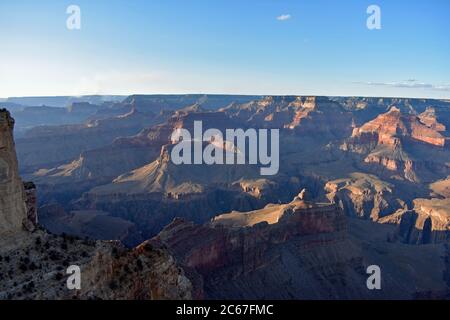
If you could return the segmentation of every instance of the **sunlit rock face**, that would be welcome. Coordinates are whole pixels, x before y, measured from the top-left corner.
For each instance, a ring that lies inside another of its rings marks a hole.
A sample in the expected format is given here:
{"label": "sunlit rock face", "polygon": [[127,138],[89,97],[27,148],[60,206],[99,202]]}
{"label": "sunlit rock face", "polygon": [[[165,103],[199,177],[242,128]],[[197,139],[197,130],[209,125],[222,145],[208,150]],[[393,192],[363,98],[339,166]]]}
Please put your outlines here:
{"label": "sunlit rock face", "polygon": [[391,148],[397,147],[403,138],[409,138],[429,144],[441,147],[445,146],[446,138],[440,133],[445,130],[445,126],[437,122],[436,118],[430,109],[418,116],[404,114],[397,108],[393,107],[390,111],[384,114],[380,115],[375,119],[365,124],[359,128],[355,128],[352,135],[355,138],[361,139],[361,142],[370,141],[376,141],[380,145],[385,145]]}
{"label": "sunlit rock face", "polygon": [[378,174],[386,168],[391,176],[396,175],[412,182],[422,182],[431,181],[437,177],[447,174],[448,169],[446,163],[448,156],[448,139],[445,125],[439,122],[433,109],[429,108],[423,113],[416,115],[402,112],[399,108],[393,107],[386,113],[381,114],[374,119],[354,129],[351,137],[345,141],[341,148],[361,155],[366,166],[373,168],[372,172]]}

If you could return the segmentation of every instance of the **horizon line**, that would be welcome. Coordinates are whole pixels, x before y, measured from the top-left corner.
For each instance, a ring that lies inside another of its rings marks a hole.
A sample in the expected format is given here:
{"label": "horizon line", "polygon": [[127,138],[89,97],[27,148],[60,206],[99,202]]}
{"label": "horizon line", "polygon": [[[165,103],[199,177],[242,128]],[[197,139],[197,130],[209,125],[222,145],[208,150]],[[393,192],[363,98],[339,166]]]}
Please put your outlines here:
{"label": "horizon line", "polygon": [[[125,97],[125,98],[133,96],[186,96],[190,95],[209,96],[237,96],[252,97],[250,96],[259,97],[317,97],[340,98],[348,98],[352,97],[357,98],[386,98],[409,99],[417,99],[440,100],[450,100],[450,96],[443,98],[419,96],[402,96],[388,95],[384,96],[366,95],[334,95],[312,94],[247,94],[238,93],[240,94],[228,93],[202,93],[196,92],[194,93],[143,93],[121,94],[103,94],[95,93],[97,94],[67,95],[32,95],[0,97],[0,100],[34,98],[63,98],[67,97],[74,98],[92,97],[96,96],[101,97]],[[0,101],[1,103],[6,101]]]}

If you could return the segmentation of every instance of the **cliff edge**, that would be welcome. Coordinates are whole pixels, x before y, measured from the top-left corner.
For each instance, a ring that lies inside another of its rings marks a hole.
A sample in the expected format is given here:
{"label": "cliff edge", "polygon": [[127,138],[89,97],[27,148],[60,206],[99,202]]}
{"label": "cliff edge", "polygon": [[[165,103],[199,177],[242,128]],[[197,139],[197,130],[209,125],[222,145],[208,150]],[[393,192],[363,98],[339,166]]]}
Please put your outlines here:
{"label": "cliff edge", "polygon": [[18,163],[15,150],[15,146],[13,138],[14,120],[6,109],[0,109],[0,198],[0,239],[4,240],[9,239],[20,233],[24,232],[23,224],[26,220],[27,214],[23,185],[18,173]]}

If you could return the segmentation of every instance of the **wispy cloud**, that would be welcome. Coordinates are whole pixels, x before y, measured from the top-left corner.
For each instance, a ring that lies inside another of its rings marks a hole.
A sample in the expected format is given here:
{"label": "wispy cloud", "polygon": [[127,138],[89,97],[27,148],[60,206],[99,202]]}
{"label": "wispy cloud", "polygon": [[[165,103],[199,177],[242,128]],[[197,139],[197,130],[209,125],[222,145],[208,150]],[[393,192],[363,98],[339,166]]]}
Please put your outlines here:
{"label": "wispy cloud", "polygon": [[407,80],[400,81],[384,82],[356,82],[359,84],[363,84],[373,86],[382,86],[400,88],[423,89],[428,89],[442,91],[450,91],[450,84],[435,84],[422,82],[415,79],[409,79]]}
{"label": "wispy cloud", "polygon": [[289,14],[283,14],[279,16],[276,19],[279,21],[285,21],[291,19],[292,16]]}

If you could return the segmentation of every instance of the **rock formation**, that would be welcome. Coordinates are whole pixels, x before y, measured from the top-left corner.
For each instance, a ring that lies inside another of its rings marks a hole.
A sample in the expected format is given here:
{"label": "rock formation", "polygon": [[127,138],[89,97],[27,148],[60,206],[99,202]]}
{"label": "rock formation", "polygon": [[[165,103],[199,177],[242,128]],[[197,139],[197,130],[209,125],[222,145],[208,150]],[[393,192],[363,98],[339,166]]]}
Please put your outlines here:
{"label": "rock formation", "polygon": [[23,185],[18,173],[18,166],[13,136],[14,121],[7,110],[1,108],[0,113],[0,202],[0,239],[6,239],[14,237],[15,235],[23,232],[23,225],[27,219],[27,209],[25,203],[25,197]]}
{"label": "rock formation", "polygon": [[334,203],[341,204],[345,212],[350,216],[359,217],[376,221],[382,217],[393,213],[406,205],[399,195],[396,195],[396,189],[394,185],[382,181],[375,176],[361,173],[354,173],[348,178],[344,178],[328,182],[324,187],[327,192],[327,198]]}
{"label": "rock formation", "polygon": [[[187,272],[188,277],[195,283],[203,284],[204,298],[223,299],[239,298],[250,299],[293,298],[334,298],[343,297],[347,294],[332,284],[357,276],[358,269],[363,270],[362,260],[352,252],[342,250],[346,246],[350,246],[345,239],[345,217],[338,207],[333,205],[315,205],[296,200],[286,205],[270,205],[263,209],[246,213],[235,212],[216,217],[211,223],[203,226],[177,219],[163,230],[152,242],[161,243],[168,247]],[[350,274],[342,273],[346,269]],[[336,256],[331,254],[336,249]]]}
{"label": "rock formation", "polygon": [[223,109],[224,112],[233,118],[238,119],[253,127],[284,128],[294,130],[298,133],[308,135],[313,133],[335,137],[342,137],[351,132],[351,114],[347,112],[337,103],[326,97],[278,96],[270,96],[263,99],[250,102],[242,105],[234,104]]}
{"label": "rock formation", "polygon": [[411,115],[402,114],[398,108],[392,107],[388,113],[379,116],[375,119],[365,124],[359,128],[355,128],[352,135],[354,138],[358,138],[364,141],[374,141],[379,145],[385,145],[391,148],[394,148],[401,143],[401,138],[409,138],[439,147],[445,147],[446,139],[440,132],[445,131],[445,126],[437,122],[436,118],[431,116],[430,112],[422,114],[418,117]]}
{"label": "rock formation", "polygon": [[432,198],[418,198],[413,200],[412,209],[407,209],[399,210],[393,214],[380,219],[380,223],[389,223],[398,224],[396,235],[403,241],[407,243],[416,244],[443,243],[447,242],[450,238],[450,185],[450,181],[448,178],[436,182],[430,185],[431,193]]}
{"label": "rock formation", "polygon": [[[422,293],[436,290],[437,295],[447,290],[442,274],[443,268],[440,249],[431,249],[427,252],[429,260],[424,267],[422,256],[426,253],[402,249],[399,244],[387,242],[385,237],[393,228],[368,222],[355,223],[351,221],[351,232],[348,220],[338,205],[313,203],[297,198],[290,203],[280,205],[272,204],[260,210],[248,212],[234,212],[216,217],[210,223],[199,225],[177,218],[150,242],[156,245],[165,245],[186,271],[187,277],[200,289],[195,297],[212,299],[411,299]],[[366,267],[376,261],[383,266],[383,291],[366,290]],[[435,278],[424,279],[419,277],[424,268],[437,273]],[[399,251],[403,260],[398,262]]]}
{"label": "rock formation", "polygon": [[[364,163],[369,166],[373,165],[379,168],[385,168],[392,176],[397,175],[411,181],[429,181],[440,175],[444,175],[448,169],[445,163],[449,157],[446,148],[448,139],[445,135],[445,126],[437,122],[436,118],[430,109],[418,116],[402,113],[397,107],[392,107],[387,113],[380,115],[375,119],[353,130],[352,137],[343,144],[342,149],[351,151],[360,154],[364,157]],[[379,169],[374,171],[380,173]]]}
{"label": "rock formation", "polygon": [[[184,272],[164,248],[157,248],[144,244],[131,250],[123,247],[120,243],[82,240],[72,237],[51,235],[39,228],[35,228],[35,201],[34,184],[28,183],[24,186],[19,176],[12,132],[13,132],[14,121],[6,110],[0,110],[0,267],[0,299],[184,299],[192,298],[193,288],[190,281],[184,276]],[[80,266],[81,271],[81,289],[73,291],[66,286],[66,268],[72,265]]]}

